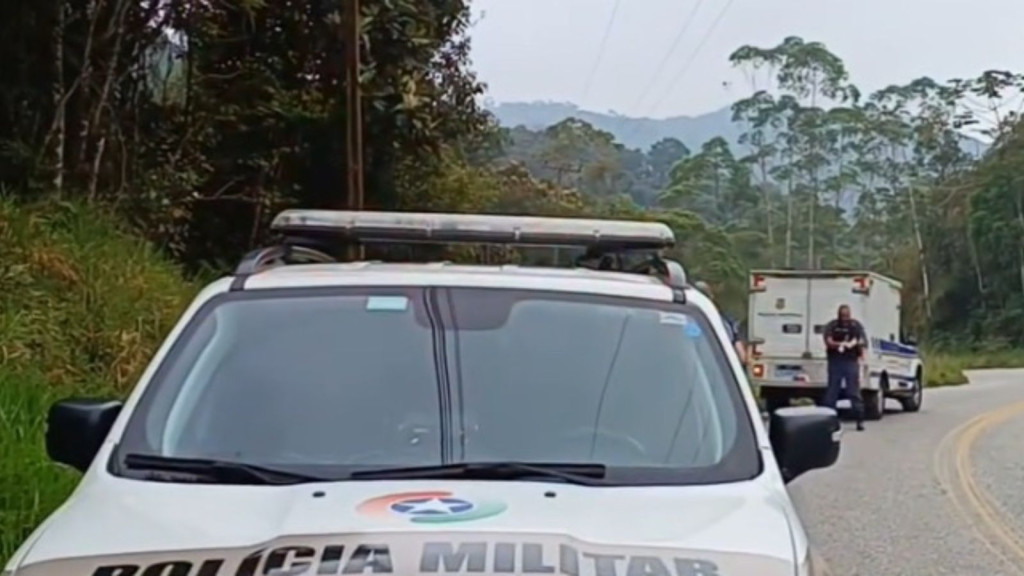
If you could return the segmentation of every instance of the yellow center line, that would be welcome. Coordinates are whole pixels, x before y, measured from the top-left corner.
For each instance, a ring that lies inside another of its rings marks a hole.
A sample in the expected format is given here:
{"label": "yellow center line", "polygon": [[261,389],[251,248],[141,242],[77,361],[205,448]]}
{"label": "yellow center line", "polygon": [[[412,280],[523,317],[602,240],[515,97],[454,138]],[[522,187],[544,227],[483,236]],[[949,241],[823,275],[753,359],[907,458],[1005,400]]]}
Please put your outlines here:
{"label": "yellow center line", "polygon": [[1008,420],[1024,413],[1024,401],[979,415],[958,426],[943,438],[936,450],[934,462],[934,471],[940,483],[958,513],[971,527],[975,534],[994,554],[1000,558],[1017,573],[1024,575],[1024,534],[1014,525],[1014,521],[978,483],[974,477],[971,456],[975,444],[986,432]]}

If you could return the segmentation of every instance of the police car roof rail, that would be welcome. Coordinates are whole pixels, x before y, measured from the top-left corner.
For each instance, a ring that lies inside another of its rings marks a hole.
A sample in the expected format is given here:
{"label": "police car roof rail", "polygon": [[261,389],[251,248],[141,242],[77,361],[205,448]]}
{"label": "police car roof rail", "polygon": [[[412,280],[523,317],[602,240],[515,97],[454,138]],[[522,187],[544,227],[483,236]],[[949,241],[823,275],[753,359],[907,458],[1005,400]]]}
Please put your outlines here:
{"label": "police car roof rail", "polygon": [[[686,272],[680,263],[661,257],[660,252],[675,245],[675,235],[665,223],[642,221],[471,214],[310,210],[293,209],[282,212],[275,217],[270,227],[284,239],[281,244],[254,250],[245,256],[234,271],[233,291],[242,289],[247,276],[277,265],[301,262],[326,263],[338,261],[331,255],[331,248],[345,243],[493,244],[544,247],[583,247],[587,252],[577,260],[577,266],[604,270],[656,275],[681,296],[687,284]],[[644,257],[639,263],[627,264],[627,256],[640,252]]]}

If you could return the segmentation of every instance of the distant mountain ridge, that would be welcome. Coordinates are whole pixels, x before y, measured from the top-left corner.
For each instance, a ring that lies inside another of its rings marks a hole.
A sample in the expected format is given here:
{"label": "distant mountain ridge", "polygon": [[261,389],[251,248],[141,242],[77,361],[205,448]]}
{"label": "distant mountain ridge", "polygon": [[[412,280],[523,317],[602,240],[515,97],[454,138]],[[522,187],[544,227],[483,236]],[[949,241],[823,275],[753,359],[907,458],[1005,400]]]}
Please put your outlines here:
{"label": "distant mountain ridge", "polygon": [[486,106],[496,117],[501,125],[507,127],[524,126],[533,130],[540,130],[570,117],[574,117],[587,122],[599,129],[612,133],[619,142],[630,148],[645,150],[656,142],[665,138],[677,138],[692,150],[696,150],[705,142],[717,136],[725,137],[729,141],[735,144],[741,132],[740,127],[731,121],[732,112],[729,107],[698,116],[679,116],[662,119],[644,118],[634,118],[612,113],[603,113],[584,110],[571,103],[547,102],[537,101],[533,102],[512,102],[492,104]]}
{"label": "distant mountain ridge", "polygon": [[[719,135],[736,147],[742,131],[742,124],[733,122],[731,107],[726,107],[698,116],[678,116],[661,119],[629,117],[612,113],[603,113],[585,110],[571,103],[543,101],[526,102],[487,103],[486,107],[504,127],[524,126],[532,130],[542,130],[567,118],[575,117],[614,135],[617,141],[632,149],[648,150],[651,145],[665,138],[675,138],[681,141],[692,151],[696,151],[706,142]],[[979,156],[988,146],[964,135],[964,151]]]}

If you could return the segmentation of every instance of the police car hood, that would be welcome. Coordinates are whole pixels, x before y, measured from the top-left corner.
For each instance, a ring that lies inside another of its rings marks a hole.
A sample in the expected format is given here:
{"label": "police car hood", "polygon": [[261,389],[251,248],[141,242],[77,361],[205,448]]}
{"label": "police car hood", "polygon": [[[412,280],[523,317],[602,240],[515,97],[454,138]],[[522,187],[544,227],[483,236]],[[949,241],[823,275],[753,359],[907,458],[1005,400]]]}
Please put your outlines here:
{"label": "police car hood", "polygon": [[792,537],[784,503],[777,494],[754,483],[682,488],[607,488],[531,482],[355,482],[285,486],[202,486],[133,481],[117,481],[86,484],[52,517],[23,557],[15,576],[225,576],[379,574],[548,574],[570,576],[791,576],[794,572]]}

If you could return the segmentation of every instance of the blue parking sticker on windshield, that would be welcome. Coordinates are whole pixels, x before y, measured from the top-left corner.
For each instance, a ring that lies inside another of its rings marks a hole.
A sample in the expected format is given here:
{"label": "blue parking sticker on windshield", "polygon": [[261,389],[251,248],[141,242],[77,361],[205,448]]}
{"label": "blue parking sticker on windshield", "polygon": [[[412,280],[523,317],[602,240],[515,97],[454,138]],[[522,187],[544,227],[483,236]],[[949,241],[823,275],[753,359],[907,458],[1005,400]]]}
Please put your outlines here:
{"label": "blue parking sticker on windshield", "polygon": [[688,337],[694,339],[702,337],[702,330],[698,324],[694,322],[688,322],[683,328],[684,334]]}
{"label": "blue parking sticker on windshield", "polygon": [[371,311],[403,311],[407,310],[409,301],[405,296],[372,296],[367,299],[366,310]]}

